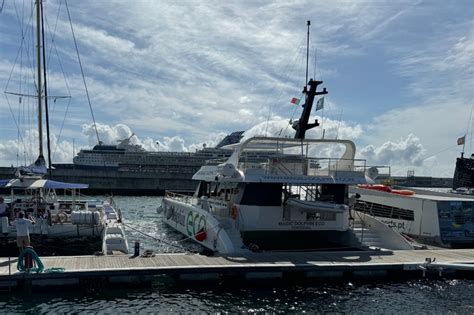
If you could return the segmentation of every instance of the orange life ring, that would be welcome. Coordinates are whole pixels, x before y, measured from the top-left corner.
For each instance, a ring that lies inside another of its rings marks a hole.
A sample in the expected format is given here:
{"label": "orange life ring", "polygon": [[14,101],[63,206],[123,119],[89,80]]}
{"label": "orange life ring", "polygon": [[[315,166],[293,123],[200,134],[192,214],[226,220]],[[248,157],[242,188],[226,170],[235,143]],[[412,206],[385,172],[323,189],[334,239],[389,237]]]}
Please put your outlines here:
{"label": "orange life ring", "polygon": [[230,213],[232,219],[236,220],[238,216],[238,210],[236,205],[232,205]]}

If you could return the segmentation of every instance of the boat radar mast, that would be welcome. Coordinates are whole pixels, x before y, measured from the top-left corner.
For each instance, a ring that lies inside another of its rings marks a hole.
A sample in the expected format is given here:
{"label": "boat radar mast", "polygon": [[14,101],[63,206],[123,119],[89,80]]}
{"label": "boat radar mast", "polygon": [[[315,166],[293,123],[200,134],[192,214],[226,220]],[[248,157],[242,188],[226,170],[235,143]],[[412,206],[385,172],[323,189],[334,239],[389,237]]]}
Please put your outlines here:
{"label": "boat radar mast", "polygon": [[308,82],[308,69],[309,47],[309,34],[310,21],[307,21],[307,25],[308,29],[307,34],[307,51],[306,74],[306,79],[307,85],[303,87],[303,92],[306,96],[305,104],[303,106],[304,108],[300,118],[293,126],[296,131],[295,135],[295,139],[304,139],[306,131],[320,125],[317,119],[314,123],[308,123],[315,95],[321,95],[328,94],[328,93],[325,87],[322,92],[317,92],[317,86],[323,83],[323,81],[317,81],[310,78]]}

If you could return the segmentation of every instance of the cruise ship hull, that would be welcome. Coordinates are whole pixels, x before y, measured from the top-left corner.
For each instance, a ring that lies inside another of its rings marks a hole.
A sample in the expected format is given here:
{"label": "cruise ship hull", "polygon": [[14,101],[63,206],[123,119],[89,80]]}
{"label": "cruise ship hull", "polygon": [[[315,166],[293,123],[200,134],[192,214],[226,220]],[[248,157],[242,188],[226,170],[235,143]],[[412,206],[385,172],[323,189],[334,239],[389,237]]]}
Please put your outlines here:
{"label": "cruise ship hull", "polygon": [[[164,195],[165,190],[171,190],[185,192],[191,192],[195,190],[197,183],[191,179],[193,173],[149,172],[122,171],[111,168],[94,169],[86,168],[77,168],[71,164],[58,168],[52,170],[52,179],[59,181],[65,181],[79,183],[89,184],[87,191],[88,195],[99,194],[132,195]],[[0,167],[0,179],[9,179],[14,177],[14,170],[10,167]],[[9,191],[4,189],[1,193],[8,194]]]}

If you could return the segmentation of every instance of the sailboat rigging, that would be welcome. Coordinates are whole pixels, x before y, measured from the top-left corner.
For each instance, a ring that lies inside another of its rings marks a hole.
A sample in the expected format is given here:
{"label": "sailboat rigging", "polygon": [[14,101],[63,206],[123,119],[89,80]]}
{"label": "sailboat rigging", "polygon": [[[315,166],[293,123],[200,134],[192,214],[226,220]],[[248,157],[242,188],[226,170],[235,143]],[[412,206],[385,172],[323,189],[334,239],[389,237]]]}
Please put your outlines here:
{"label": "sailboat rigging", "polygon": [[[36,18],[36,80],[35,85],[37,104],[38,156],[35,162],[28,166],[19,166],[16,172],[16,178],[9,180],[0,180],[0,187],[10,188],[10,210],[8,215],[0,218],[0,229],[3,237],[15,237],[17,232],[11,221],[17,220],[17,215],[23,213],[34,218],[35,226],[31,227],[30,234],[35,235],[44,235],[54,238],[81,240],[83,238],[90,238],[95,241],[102,240],[102,249],[105,254],[117,251],[128,253],[128,246],[120,215],[115,210],[113,202],[110,198],[103,202],[79,199],[80,190],[88,188],[88,184],[64,183],[51,180],[51,155],[48,100],[48,90],[46,66],[43,2],[42,0],[35,0]],[[43,179],[47,172],[43,146],[43,126],[45,118],[46,127],[49,179]],[[56,188],[72,194],[63,199],[59,199],[56,195]],[[21,102],[22,93],[5,93],[10,94],[18,94]],[[43,108],[45,116],[43,119]]]}

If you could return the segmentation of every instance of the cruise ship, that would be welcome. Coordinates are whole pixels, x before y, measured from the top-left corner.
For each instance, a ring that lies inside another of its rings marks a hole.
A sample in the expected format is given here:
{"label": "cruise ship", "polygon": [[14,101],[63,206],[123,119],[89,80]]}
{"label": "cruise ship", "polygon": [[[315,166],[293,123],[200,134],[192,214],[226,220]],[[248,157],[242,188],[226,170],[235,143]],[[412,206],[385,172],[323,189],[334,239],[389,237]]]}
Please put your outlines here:
{"label": "cruise ship", "polygon": [[[117,145],[99,144],[90,149],[81,150],[74,158],[72,164],[53,164],[52,178],[59,181],[64,180],[89,184],[88,194],[101,194],[108,193],[126,195],[162,195],[165,191],[171,189],[186,192],[193,192],[197,185],[192,179],[193,174],[208,160],[229,158],[231,150],[221,148],[229,144],[238,143],[243,136],[244,131],[238,131],[227,135],[216,147],[206,147],[195,152],[167,152],[163,151],[153,152],[144,150],[142,146],[131,143],[131,136],[120,141]],[[10,178],[13,171],[11,167],[0,167],[0,178]]]}
{"label": "cruise ship", "polygon": [[[83,169],[112,169],[120,171],[155,172],[163,172],[186,171],[187,168],[199,168],[207,160],[224,158],[230,156],[230,151],[221,148],[226,145],[239,142],[243,135],[244,131],[237,131],[225,137],[216,147],[208,148],[204,146],[204,148],[195,152],[188,152],[146,151],[142,146],[131,143],[131,139],[134,135],[119,141],[118,145],[111,145],[99,144],[93,147],[92,150],[81,150],[73,159],[73,167]],[[55,168],[60,168],[65,167],[65,164],[54,164]]]}

